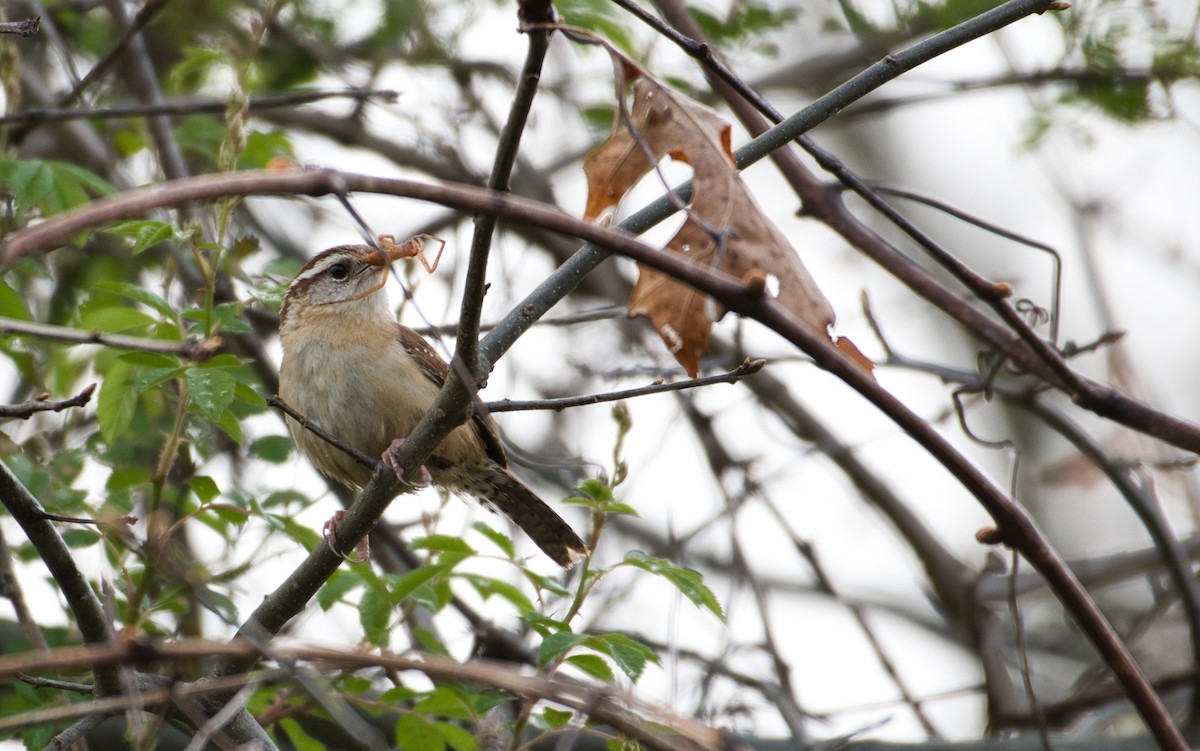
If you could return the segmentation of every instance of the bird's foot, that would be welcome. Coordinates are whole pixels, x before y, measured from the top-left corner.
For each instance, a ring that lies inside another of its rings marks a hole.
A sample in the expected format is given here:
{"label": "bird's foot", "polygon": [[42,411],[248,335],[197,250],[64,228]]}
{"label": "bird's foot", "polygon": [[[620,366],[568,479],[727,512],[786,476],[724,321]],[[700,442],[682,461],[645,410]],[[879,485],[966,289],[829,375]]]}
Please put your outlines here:
{"label": "bird's foot", "polygon": [[322,532],[324,540],[337,555],[350,563],[363,563],[370,559],[369,537],[363,537],[359,542],[352,555],[341,552],[337,546],[336,537],[337,525],[346,514],[347,510],[338,510],[323,526]]}
{"label": "bird's foot", "polygon": [[432,482],[431,474],[423,464],[419,468],[419,477],[415,483],[411,483],[405,478],[406,470],[400,463],[398,453],[407,438],[396,438],[382,454],[382,459],[394,472],[400,481],[418,487],[428,487]]}

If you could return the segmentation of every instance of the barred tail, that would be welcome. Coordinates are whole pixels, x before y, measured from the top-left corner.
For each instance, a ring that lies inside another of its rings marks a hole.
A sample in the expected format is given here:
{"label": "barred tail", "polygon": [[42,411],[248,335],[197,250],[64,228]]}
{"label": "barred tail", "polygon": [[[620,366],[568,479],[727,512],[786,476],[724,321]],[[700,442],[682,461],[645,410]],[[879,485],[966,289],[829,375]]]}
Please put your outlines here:
{"label": "barred tail", "polygon": [[574,531],[557,513],[521,482],[499,466],[492,466],[487,474],[486,490],[478,486],[464,489],[476,496],[487,506],[502,513],[525,532],[538,547],[563,568],[570,568],[589,552],[587,546]]}

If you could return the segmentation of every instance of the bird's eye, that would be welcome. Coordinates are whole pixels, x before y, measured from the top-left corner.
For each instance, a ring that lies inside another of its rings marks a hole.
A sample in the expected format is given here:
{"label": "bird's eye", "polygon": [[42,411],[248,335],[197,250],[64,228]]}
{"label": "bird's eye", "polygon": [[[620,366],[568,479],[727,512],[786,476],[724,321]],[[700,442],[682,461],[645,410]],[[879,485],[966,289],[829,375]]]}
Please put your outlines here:
{"label": "bird's eye", "polygon": [[338,263],[333,265],[328,269],[330,276],[334,279],[339,281],[344,280],[349,276],[349,270],[347,265],[343,263]]}

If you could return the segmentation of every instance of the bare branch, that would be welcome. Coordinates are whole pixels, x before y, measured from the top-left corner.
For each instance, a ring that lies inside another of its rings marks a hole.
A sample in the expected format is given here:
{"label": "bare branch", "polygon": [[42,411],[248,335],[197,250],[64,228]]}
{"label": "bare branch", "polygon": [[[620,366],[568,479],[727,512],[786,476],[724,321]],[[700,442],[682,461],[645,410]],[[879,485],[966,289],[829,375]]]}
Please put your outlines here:
{"label": "bare branch", "polygon": [[27,38],[35,35],[39,32],[40,26],[40,16],[35,18],[14,22],[0,22],[0,34],[12,34]]}
{"label": "bare branch", "polygon": [[124,335],[85,331],[68,327],[0,317],[0,334],[12,334],[77,344],[96,344],[115,348],[171,355],[196,362],[204,362],[218,353],[223,342],[219,335],[203,339],[193,339],[183,342],[177,342]]}
{"label": "bare branch", "polygon": [[89,401],[96,388],[94,383],[87,386],[75,396],[60,400],[49,400],[49,393],[44,393],[33,399],[18,404],[6,405],[0,405],[0,419],[28,419],[35,413],[47,411],[59,412],[71,408],[85,406]]}
{"label": "bare branch", "polygon": [[[176,116],[196,114],[222,114],[228,107],[228,102],[223,99],[197,98],[144,104],[102,108],[38,108],[14,112],[0,116],[0,125],[17,124],[29,126],[49,122],[63,122],[77,120],[103,120],[135,117]],[[343,98],[355,100],[378,99],[387,102],[394,102],[398,96],[397,91],[385,89],[322,89],[251,98],[248,103],[250,112],[263,112],[268,110],[298,106],[324,100]]]}
{"label": "bare branch", "polygon": [[751,360],[747,357],[744,362],[734,369],[725,373],[711,376],[668,383],[664,383],[660,380],[649,386],[613,392],[555,399],[534,400],[524,401],[507,399],[484,403],[481,407],[484,411],[491,412],[525,411],[532,410],[549,410],[560,411],[568,408],[622,400],[673,391],[678,391],[717,384],[734,384],[746,377],[760,371],[767,362],[762,359]]}

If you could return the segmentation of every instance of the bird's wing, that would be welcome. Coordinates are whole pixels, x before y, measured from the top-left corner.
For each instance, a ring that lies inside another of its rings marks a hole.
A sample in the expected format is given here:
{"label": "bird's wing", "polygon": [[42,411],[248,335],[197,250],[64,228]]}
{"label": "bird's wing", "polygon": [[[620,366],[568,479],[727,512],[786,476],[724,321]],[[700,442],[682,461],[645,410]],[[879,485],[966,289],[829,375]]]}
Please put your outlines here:
{"label": "bird's wing", "polygon": [[[446,362],[428,342],[418,333],[397,323],[398,339],[402,346],[414,359],[424,374],[440,388],[444,385],[449,368]],[[507,458],[496,428],[489,415],[475,407],[471,421],[489,457],[502,467],[507,467]],[[473,407],[482,403],[477,394],[472,394]],[[475,383],[470,379],[466,379],[468,387],[473,387]]]}

